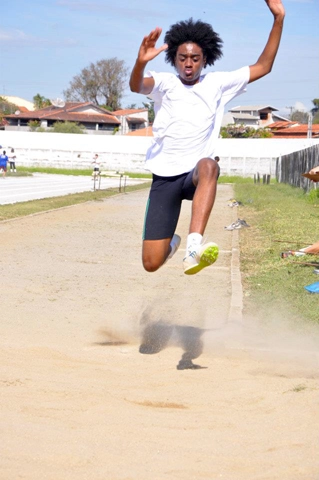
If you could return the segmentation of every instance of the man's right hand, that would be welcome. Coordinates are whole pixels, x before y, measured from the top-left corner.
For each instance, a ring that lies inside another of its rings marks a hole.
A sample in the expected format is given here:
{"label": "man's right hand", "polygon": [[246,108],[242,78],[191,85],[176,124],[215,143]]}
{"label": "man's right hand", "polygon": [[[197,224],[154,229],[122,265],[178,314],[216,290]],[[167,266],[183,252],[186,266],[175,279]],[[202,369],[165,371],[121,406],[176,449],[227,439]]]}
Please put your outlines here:
{"label": "man's right hand", "polygon": [[145,64],[153,59],[168,48],[167,44],[162,45],[160,48],[156,48],[156,43],[162,32],[162,28],[157,27],[149,33],[151,34],[145,36],[143,40],[138,53],[138,57],[137,61],[143,64]]}
{"label": "man's right hand", "polygon": [[279,16],[284,17],[285,15],[285,10],[281,0],[265,0],[268,6],[268,7],[274,16],[274,17]]}

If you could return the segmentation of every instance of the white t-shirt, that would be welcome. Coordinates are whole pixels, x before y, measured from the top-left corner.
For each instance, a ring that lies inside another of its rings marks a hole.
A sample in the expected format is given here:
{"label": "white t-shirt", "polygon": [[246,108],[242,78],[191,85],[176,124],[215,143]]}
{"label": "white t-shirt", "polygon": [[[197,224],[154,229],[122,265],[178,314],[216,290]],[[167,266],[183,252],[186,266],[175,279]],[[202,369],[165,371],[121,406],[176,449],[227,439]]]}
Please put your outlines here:
{"label": "white t-shirt", "polygon": [[177,75],[170,73],[147,72],[147,76],[153,77],[155,82],[154,87],[149,97],[154,100],[155,119],[153,126],[154,140],[146,155],[146,168],[156,175],[163,176],[175,176],[192,170],[200,159],[207,157],[214,158],[214,143],[218,137],[225,105],[244,90],[249,80],[249,66],[230,72],[212,72],[201,76],[199,82],[192,86],[186,86],[179,79]]}

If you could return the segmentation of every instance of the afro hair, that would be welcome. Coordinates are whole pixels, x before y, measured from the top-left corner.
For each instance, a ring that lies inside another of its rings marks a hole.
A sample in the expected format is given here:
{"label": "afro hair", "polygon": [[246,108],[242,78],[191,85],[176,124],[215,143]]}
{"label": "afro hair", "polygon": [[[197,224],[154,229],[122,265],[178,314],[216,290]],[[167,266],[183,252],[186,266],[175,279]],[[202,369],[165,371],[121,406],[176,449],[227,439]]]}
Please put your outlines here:
{"label": "afro hair", "polygon": [[223,42],[217,33],[213,29],[211,25],[200,20],[195,21],[191,18],[188,20],[179,22],[171,26],[165,35],[164,41],[168,46],[166,52],[165,61],[175,67],[175,61],[178,47],[182,44],[189,42],[196,43],[202,50],[206,61],[206,65],[213,65],[217,59],[222,58],[222,46]]}

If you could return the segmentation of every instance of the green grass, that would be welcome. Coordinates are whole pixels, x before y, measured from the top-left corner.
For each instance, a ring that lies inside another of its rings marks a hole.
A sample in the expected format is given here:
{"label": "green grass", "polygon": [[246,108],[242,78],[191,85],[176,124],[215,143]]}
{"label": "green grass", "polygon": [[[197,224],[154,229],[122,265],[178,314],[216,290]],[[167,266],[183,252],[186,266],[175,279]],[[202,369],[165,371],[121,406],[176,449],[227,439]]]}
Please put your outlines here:
{"label": "green grass", "polygon": [[[22,173],[29,174],[36,173],[59,174],[67,175],[82,176],[90,176],[92,173],[92,169],[66,169],[62,168],[40,167],[19,167],[17,173]],[[151,179],[151,174],[143,173],[139,173],[125,172],[123,173],[131,178],[147,178]]]}
{"label": "green grass", "polygon": [[238,184],[240,183],[247,184],[247,183],[252,184],[254,183],[253,178],[248,177],[230,176],[221,175],[218,180],[218,183],[221,184],[229,183]]}
{"label": "green grass", "polygon": [[6,176],[9,177],[21,177],[32,176],[32,173],[26,170],[19,169],[15,172],[10,172],[9,168],[6,173]]}
{"label": "green grass", "polygon": [[286,317],[296,322],[303,321],[319,323],[319,295],[310,293],[305,290],[305,286],[319,281],[319,276],[314,274],[314,267],[303,263],[319,262],[319,256],[308,255],[301,257],[289,257],[285,259],[281,259],[281,252],[291,250],[298,250],[319,240],[319,197],[314,189],[310,194],[306,194],[300,189],[281,184],[261,185],[235,183],[235,199],[243,204],[238,209],[239,218],[245,219],[252,227],[240,230],[241,267],[245,296],[245,309],[247,313],[258,312],[265,318],[271,313]]}

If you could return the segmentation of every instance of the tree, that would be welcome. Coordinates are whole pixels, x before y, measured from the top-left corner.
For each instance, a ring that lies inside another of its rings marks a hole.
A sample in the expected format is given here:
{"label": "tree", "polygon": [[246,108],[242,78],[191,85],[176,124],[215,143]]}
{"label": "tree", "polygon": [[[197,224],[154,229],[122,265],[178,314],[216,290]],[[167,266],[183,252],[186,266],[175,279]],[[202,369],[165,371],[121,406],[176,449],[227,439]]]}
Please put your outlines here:
{"label": "tree", "polygon": [[126,84],[128,76],[128,69],[125,64],[125,61],[115,58],[105,59],[92,63],[72,79],[68,88],[63,92],[66,99],[74,101],[90,101],[97,105],[102,104],[114,110],[120,109],[120,104]]}
{"label": "tree", "polygon": [[272,138],[272,133],[266,128],[260,128],[256,129],[248,126],[242,125],[229,124],[229,125],[222,127],[220,131],[220,136],[223,138]]}
{"label": "tree", "polygon": [[314,106],[311,111],[313,115],[313,124],[319,124],[319,98],[312,100],[312,102]]}
{"label": "tree", "polygon": [[36,132],[37,130],[40,126],[40,121],[36,120],[30,120],[28,123],[28,125],[30,129],[31,132]]}
{"label": "tree", "polygon": [[33,98],[35,109],[41,109],[46,107],[52,105],[51,101],[47,98],[37,93]]}
{"label": "tree", "polygon": [[291,121],[297,122],[301,124],[307,124],[308,122],[308,112],[296,110],[291,113],[290,118]]}
{"label": "tree", "polygon": [[63,122],[55,122],[50,132],[57,133],[66,133],[81,134],[85,134],[85,128],[83,125],[76,123],[78,122],[72,122],[67,121]]}
{"label": "tree", "polygon": [[154,121],[155,117],[154,106],[154,101],[150,100],[149,103],[144,103],[143,101],[144,108],[147,108],[148,110],[148,119],[150,124],[152,125]]}
{"label": "tree", "polygon": [[4,97],[0,96],[0,114],[1,116],[5,115],[9,115],[15,113],[19,108],[18,106],[6,100]]}

